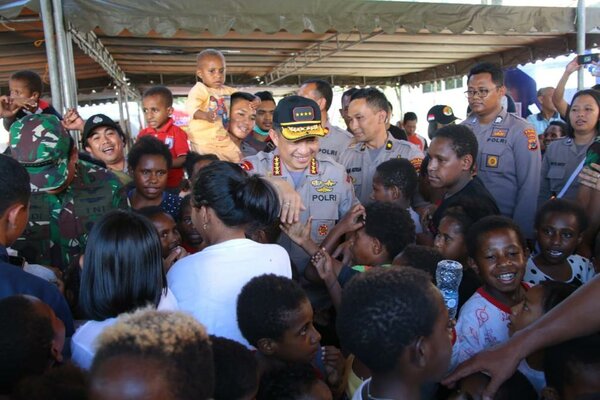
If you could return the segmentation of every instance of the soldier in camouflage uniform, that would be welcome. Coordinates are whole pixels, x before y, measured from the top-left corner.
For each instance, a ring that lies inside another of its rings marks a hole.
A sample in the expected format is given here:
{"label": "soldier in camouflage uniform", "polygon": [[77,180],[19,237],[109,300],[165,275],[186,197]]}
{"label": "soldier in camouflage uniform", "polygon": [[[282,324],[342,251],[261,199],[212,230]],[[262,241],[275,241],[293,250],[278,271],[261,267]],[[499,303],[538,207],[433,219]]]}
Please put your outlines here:
{"label": "soldier in camouflage uniform", "polygon": [[10,129],[10,145],[11,155],[25,167],[30,175],[32,192],[29,224],[22,236],[12,246],[30,262],[57,267],[64,270],[84,252],[87,236],[95,220],[112,209],[128,207],[126,195],[118,178],[111,172],[95,165],[78,159],[77,150],[73,140],[63,128],[56,116],[44,115],[30,115],[13,124]]}

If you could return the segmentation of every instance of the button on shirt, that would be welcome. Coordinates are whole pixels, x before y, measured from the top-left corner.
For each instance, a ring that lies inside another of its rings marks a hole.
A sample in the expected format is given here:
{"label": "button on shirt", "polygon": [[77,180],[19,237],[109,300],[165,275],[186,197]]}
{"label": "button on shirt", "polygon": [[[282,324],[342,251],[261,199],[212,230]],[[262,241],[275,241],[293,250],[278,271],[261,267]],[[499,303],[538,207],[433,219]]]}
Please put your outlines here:
{"label": "button on shirt", "polygon": [[[320,244],[337,221],[349,211],[352,206],[358,203],[350,179],[342,165],[330,159],[319,156],[311,160],[311,164],[304,172],[295,186],[293,176],[281,160],[278,149],[270,153],[260,152],[256,155],[244,159],[242,166],[247,172],[269,177],[280,177],[294,187],[301,197],[306,209],[300,214],[300,219],[303,224],[312,216],[311,237],[316,243]],[[300,247],[293,243],[287,235],[282,234],[279,243],[289,252],[291,260],[302,273],[310,258],[308,254]]]}
{"label": "button on shirt", "polygon": [[357,143],[353,144],[342,153],[339,162],[346,168],[346,172],[350,175],[354,188],[355,194],[363,205],[370,201],[370,195],[372,191],[372,186],[373,176],[378,165],[392,158],[405,158],[411,161],[416,170],[418,171],[424,156],[422,152],[413,144],[403,140],[394,139],[389,132],[384,145],[373,158],[365,143]]}
{"label": "button on shirt", "polygon": [[527,238],[533,238],[533,222],[537,206],[536,200],[539,194],[540,184],[541,156],[539,143],[534,129],[527,121],[502,109],[494,121],[486,125],[481,125],[476,116],[472,115],[462,123],[472,129],[478,141],[479,148],[477,158],[478,176],[495,199],[502,215],[513,218],[521,228]]}

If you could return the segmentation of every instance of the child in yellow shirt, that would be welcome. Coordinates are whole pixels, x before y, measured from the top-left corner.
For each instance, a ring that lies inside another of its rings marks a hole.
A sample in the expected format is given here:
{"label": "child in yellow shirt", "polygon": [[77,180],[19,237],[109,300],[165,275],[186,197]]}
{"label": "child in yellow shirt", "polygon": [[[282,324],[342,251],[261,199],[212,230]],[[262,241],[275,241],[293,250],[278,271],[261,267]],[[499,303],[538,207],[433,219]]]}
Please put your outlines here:
{"label": "child in yellow shirt", "polygon": [[197,75],[200,80],[190,91],[186,103],[186,109],[191,117],[188,135],[192,150],[202,154],[216,154],[222,161],[241,162],[241,155],[239,149],[231,140],[227,132],[229,99],[236,89],[224,85],[226,74],[226,66],[225,59],[222,53],[213,49],[205,49],[197,55]]}

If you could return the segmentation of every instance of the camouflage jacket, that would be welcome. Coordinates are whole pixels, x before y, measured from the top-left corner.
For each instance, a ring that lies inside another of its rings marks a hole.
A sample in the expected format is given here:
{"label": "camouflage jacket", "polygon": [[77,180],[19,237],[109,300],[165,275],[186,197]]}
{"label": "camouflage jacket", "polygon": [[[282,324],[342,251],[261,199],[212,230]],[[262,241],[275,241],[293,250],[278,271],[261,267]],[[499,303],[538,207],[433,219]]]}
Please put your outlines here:
{"label": "camouflage jacket", "polygon": [[118,177],[110,171],[79,159],[76,164],[76,170],[74,178],[70,185],[63,192],[56,194],[50,194],[42,192],[32,193],[31,199],[29,224],[22,236],[14,243],[13,248],[30,263],[54,266],[64,270],[73,262],[77,262],[79,256],[84,252],[88,234],[92,227],[94,222],[107,212],[116,208],[125,208],[129,206],[126,194]]}

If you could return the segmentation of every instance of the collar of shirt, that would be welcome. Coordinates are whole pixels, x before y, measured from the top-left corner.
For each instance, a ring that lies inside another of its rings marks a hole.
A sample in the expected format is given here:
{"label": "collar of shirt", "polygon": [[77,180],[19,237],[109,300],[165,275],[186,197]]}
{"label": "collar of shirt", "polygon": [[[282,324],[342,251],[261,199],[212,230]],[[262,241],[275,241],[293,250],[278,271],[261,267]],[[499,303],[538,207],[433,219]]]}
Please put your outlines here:
{"label": "collar of shirt", "polygon": [[535,115],[538,121],[550,121],[556,119],[560,119],[560,116],[558,112],[555,112],[549,119],[545,119],[543,113],[541,112]]}
{"label": "collar of shirt", "polygon": [[[281,158],[280,153],[278,147],[273,152],[269,153],[272,157],[270,162],[271,164],[271,172],[273,176],[289,177],[291,180],[291,174],[287,167]],[[311,160],[309,165],[303,172],[306,177],[310,176],[319,175],[319,162],[314,155]],[[279,166],[280,172],[278,173],[274,170]],[[280,161],[275,161],[277,157]]]}
{"label": "collar of shirt", "polygon": [[[506,110],[505,110],[503,106],[500,111],[490,124],[482,124],[485,125],[498,125],[502,123],[506,118],[508,114]],[[477,115],[473,113],[471,113],[469,118],[470,118],[471,123],[481,125],[479,121],[479,119]],[[471,117],[472,114],[472,119]]]}
{"label": "collar of shirt", "polygon": [[174,122],[173,118],[169,117],[167,121],[167,122],[157,129],[149,127],[146,129],[148,129],[157,134],[162,133],[166,133],[171,128],[174,123]]}

